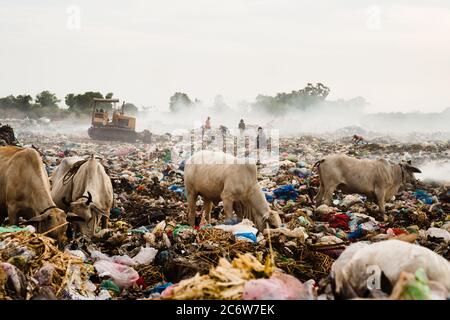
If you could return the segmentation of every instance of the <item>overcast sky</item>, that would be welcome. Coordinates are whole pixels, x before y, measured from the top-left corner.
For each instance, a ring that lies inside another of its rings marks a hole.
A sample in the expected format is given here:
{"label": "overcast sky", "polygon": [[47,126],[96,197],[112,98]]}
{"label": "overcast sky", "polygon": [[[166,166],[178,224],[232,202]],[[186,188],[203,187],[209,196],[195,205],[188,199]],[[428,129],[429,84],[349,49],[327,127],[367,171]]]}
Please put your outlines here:
{"label": "overcast sky", "polygon": [[92,1],[34,0],[0,0],[0,95],[31,93],[32,95],[47,89],[56,93],[61,100],[66,93],[88,91],[114,92],[115,96],[140,106],[156,105],[160,108],[168,108],[169,97],[176,91],[182,91],[209,104],[217,94],[222,94],[230,105],[241,100],[253,101],[257,94],[269,94],[300,89],[308,82],[322,82],[331,88],[330,99],[364,96],[371,104],[368,111],[440,111],[450,106],[450,0],[371,1],[359,0],[336,1],[332,0],[166,0],[162,1],[134,0],[123,1],[103,0]]}

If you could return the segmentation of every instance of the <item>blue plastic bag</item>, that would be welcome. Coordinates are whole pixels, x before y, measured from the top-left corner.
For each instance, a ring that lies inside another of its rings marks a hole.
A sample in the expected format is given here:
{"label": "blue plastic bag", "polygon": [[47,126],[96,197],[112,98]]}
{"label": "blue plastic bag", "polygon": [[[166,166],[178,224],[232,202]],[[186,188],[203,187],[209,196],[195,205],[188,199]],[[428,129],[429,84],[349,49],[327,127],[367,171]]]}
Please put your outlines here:
{"label": "blue plastic bag", "polygon": [[256,235],[250,232],[245,232],[247,233],[236,233],[235,236],[237,238],[241,237],[242,238],[250,239],[251,241],[256,243],[257,241]]}
{"label": "blue plastic bag", "polygon": [[415,195],[416,199],[426,204],[430,204],[429,205],[433,203],[433,199],[431,195],[429,194],[424,190],[419,189],[414,192],[414,197]]}
{"label": "blue plastic bag", "polygon": [[273,191],[274,197],[278,199],[289,200],[296,200],[298,196],[298,193],[293,185],[289,184],[290,185],[285,185],[278,188]]}

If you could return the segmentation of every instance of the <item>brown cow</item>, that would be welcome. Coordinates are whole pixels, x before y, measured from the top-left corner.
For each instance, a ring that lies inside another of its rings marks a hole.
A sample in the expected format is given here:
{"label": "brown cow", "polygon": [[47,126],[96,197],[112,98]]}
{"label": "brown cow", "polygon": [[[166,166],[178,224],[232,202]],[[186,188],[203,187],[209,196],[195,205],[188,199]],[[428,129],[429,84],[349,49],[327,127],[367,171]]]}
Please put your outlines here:
{"label": "brown cow", "polygon": [[8,146],[6,147],[0,147],[0,218],[9,217],[9,223],[16,226],[19,222],[19,218],[29,219],[27,222],[36,226],[38,232],[42,233],[59,226],[62,226],[50,232],[47,234],[61,242],[65,240],[65,233],[67,229],[65,212],[57,208],[51,197],[49,180],[39,153],[33,149]]}
{"label": "brown cow", "polygon": [[408,183],[415,183],[414,172],[421,173],[420,169],[411,166],[411,162],[404,162],[397,164],[391,164],[383,159],[374,160],[353,158],[345,155],[332,155],[317,162],[314,166],[317,166],[320,177],[320,188],[315,200],[317,204],[324,203],[331,206],[332,194],[337,187],[345,193],[357,193],[366,195],[369,200],[377,202],[381,214],[385,215],[385,202],[390,200],[398,191],[401,186]]}
{"label": "brown cow", "polygon": [[204,201],[205,214],[210,217],[213,203],[218,205],[218,202],[223,201],[224,211],[227,218],[231,217],[234,209],[240,218],[248,218],[254,222],[259,231],[263,231],[267,223],[272,227],[280,227],[281,223],[281,219],[276,211],[271,210],[259,185],[257,179],[257,169],[255,164],[244,163],[240,163],[241,160],[222,152],[200,151],[195,154],[186,162],[184,179],[188,203],[188,208],[189,222],[192,226],[195,224],[196,204],[197,195],[201,195]]}

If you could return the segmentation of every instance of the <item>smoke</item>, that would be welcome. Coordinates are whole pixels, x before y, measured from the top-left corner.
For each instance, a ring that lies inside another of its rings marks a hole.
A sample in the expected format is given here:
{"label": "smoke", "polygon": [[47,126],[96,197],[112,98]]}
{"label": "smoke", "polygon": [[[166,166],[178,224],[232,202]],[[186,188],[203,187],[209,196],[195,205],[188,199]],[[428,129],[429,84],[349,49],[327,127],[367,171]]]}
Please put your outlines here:
{"label": "smoke", "polygon": [[[429,141],[450,140],[450,108],[440,113],[367,113],[364,109],[364,99],[359,98],[348,100],[327,101],[301,109],[297,106],[285,106],[281,109],[289,111],[282,113],[267,113],[264,109],[246,102],[241,102],[232,106],[227,105],[222,99],[219,104],[215,102],[208,105],[197,101],[190,105],[180,105],[179,112],[162,111],[156,108],[145,109],[137,114],[136,131],[147,129],[156,134],[170,133],[176,135],[182,131],[200,128],[209,115],[212,126],[216,128],[222,125],[230,129],[237,129],[240,118],[244,120],[249,133],[256,132],[258,127],[278,130],[280,136],[286,136],[306,134],[322,135],[326,137],[340,138],[355,134],[361,135],[365,138],[371,140],[379,139],[389,141],[393,139],[399,142],[412,142],[417,143]],[[65,119],[46,123],[41,119],[35,120],[29,119],[27,123],[20,126],[19,131],[29,131],[50,134],[58,133],[69,134],[86,134],[90,124],[90,116],[82,118],[70,116]]]}
{"label": "smoke", "polygon": [[6,123],[12,126],[17,134],[26,134],[30,133],[37,134],[41,134],[49,137],[62,134],[82,136],[88,137],[87,131],[90,126],[90,122],[91,118],[87,116],[81,116],[69,115],[68,117],[62,120],[53,121],[45,117],[37,119],[31,119],[27,117],[18,119],[13,118],[8,118],[0,119],[0,123]]}
{"label": "smoke", "polygon": [[450,159],[440,161],[432,161],[420,166],[422,173],[420,174],[416,174],[417,178],[418,178],[424,181],[428,181],[444,183],[450,183]]}
{"label": "smoke", "polygon": [[419,140],[443,140],[450,139],[450,108],[440,113],[366,113],[363,107],[356,105],[350,100],[326,102],[312,106],[303,111],[292,106],[286,114],[276,114],[260,111],[256,107],[252,110],[249,104],[242,103],[238,106],[228,107],[218,110],[212,107],[200,106],[187,106],[181,107],[182,111],[175,113],[154,110],[139,114],[138,121],[138,130],[148,129],[156,133],[172,133],[179,129],[188,129],[199,128],[209,115],[213,127],[225,126],[231,129],[237,128],[240,119],[244,119],[247,127],[256,128],[260,126],[279,130],[280,135],[319,134],[334,134],[338,131],[344,129],[341,133],[345,135],[354,134],[361,134],[367,137],[389,136],[404,142],[422,142]]}

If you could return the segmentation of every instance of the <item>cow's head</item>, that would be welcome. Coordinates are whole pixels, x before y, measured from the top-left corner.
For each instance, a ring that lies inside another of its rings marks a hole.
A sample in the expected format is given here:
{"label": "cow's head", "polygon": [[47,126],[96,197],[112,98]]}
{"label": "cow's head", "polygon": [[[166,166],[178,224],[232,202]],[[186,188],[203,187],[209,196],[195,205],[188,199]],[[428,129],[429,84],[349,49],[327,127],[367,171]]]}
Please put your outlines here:
{"label": "cow's head", "polygon": [[255,217],[255,222],[256,226],[261,233],[267,226],[268,223],[270,229],[271,228],[278,228],[282,225],[281,219],[277,211],[272,210],[268,210],[268,212],[260,217],[259,215]]}
{"label": "cow's head", "polygon": [[28,220],[27,223],[32,224],[36,229],[38,233],[43,233],[55,228],[55,229],[46,235],[55,239],[59,242],[57,243],[62,243],[67,240],[66,236],[67,226],[67,217],[66,213],[62,210],[55,207],[50,207],[40,214]]}
{"label": "cow's head", "polygon": [[410,159],[409,161],[403,161],[399,164],[401,168],[402,172],[402,180],[403,184],[411,184],[415,185],[416,183],[416,179],[414,175],[414,173],[421,173],[421,170],[417,168],[412,166]]}
{"label": "cow's head", "polygon": [[91,193],[87,192],[88,195],[80,198],[73,202],[69,203],[64,199],[63,200],[67,207],[69,207],[69,212],[67,216],[67,220],[73,225],[75,232],[79,232],[84,235],[91,236],[95,233],[95,231],[100,224],[101,219],[104,214],[93,202]]}

